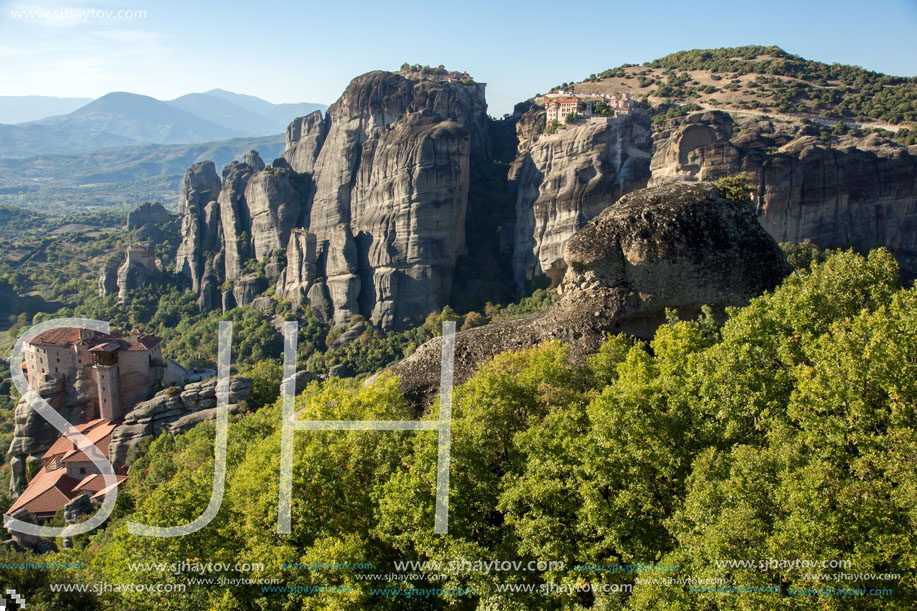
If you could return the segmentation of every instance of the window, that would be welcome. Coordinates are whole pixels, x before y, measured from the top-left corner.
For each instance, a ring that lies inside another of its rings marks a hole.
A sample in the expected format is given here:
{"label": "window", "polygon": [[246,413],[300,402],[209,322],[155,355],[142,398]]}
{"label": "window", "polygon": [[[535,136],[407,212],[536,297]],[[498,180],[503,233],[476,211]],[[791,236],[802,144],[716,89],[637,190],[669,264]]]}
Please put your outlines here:
{"label": "window", "polygon": [[79,473],[81,474],[85,474],[86,473],[86,469],[84,467],[80,467],[79,469]]}

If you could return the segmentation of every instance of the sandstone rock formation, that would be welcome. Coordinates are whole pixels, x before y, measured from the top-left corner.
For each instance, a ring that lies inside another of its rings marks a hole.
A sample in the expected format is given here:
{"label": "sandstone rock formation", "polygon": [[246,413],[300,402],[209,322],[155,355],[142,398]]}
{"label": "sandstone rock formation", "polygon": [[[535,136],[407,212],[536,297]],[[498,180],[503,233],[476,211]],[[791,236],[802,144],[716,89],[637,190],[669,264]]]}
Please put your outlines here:
{"label": "sandstone rock formation", "polygon": [[[776,285],[791,271],[778,245],[761,227],[751,206],[725,200],[709,182],[671,184],[632,192],[590,221],[567,242],[564,255],[567,267],[560,300],[545,310],[522,318],[507,320],[462,331],[456,335],[455,380],[457,384],[469,379],[481,363],[499,352],[529,347],[545,341],[558,340],[569,345],[572,358],[579,360],[598,349],[608,332],[623,332],[646,338],[664,321],[666,308],[676,309],[681,317],[695,317],[705,304],[720,312],[727,306],[741,304]],[[437,388],[440,374],[441,337],[423,344],[414,354],[389,369],[401,377],[404,394],[418,406],[430,401]]]}
{"label": "sandstone rock formation", "polygon": [[601,117],[581,118],[577,124],[567,126],[550,135],[543,135],[545,112],[536,106],[524,114],[516,125],[519,144],[518,155],[509,172],[509,179],[517,194],[515,233],[513,252],[513,275],[518,285],[534,276],[545,274],[551,278],[553,287],[559,284],[564,274],[563,245],[577,230],[624,194],[645,185],[650,176],[649,167],[652,148],[652,138],[648,114],[639,108],[612,118]]}
{"label": "sandstone rock formation", "polygon": [[105,264],[100,267],[98,284],[99,286],[99,296],[104,297],[116,293],[118,290],[118,268],[108,264]]}
{"label": "sandstone rock formation", "polygon": [[751,118],[735,119],[724,112],[695,113],[682,122],[670,121],[655,134],[656,150],[652,160],[652,185],[671,180],[709,180],[741,172],[748,174],[754,187],[753,198],[761,224],[776,240],[796,242],[809,239],[824,248],[842,246],[866,250],[878,245],[886,246],[898,259],[905,277],[917,277],[917,159],[907,149],[875,134],[859,139],[848,138],[837,148],[828,147],[816,136],[819,132],[815,127]]}
{"label": "sandstone rock formation", "polygon": [[[386,72],[371,72],[355,79],[324,117],[318,112],[294,120],[288,128],[285,154],[267,167],[254,151],[223,169],[221,180],[212,164],[194,164],[181,185],[182,243],[176,256],[177,270],[189,278],[203,310],[249,304],[268,286],[297,309],[310,305],[320,318],[342,325],[357,313],[384,330],[409,328],[448,302],[457,257],[470,254],[464,242],[469,187],[508,188],[515,198],[515,219],[503,218],[484,234],[500,241],[499,256],[512,252],[512,275],[518,288],[545,273],[556,288],[567,272],[563,245],[591,219],[635,189],[669,182],[706,180],[745,171],[755,186],[754,201],[760,223],[776,240],[812,240],[822,246],[887,247],[898,256],[906,276],[917,276],[917,154],[876,135],[844,141],[835,149],[823,144],[817,126],[747,117],[735,118],[721,112],[704,112],[651,126],[647,110],[640,106],[611,118],[590,117],[546,135],[544,110],[530,102],[519,105],[509,121],[488,123],[482,85],[417,80]],[[492,186],[480,169],[505,131],[516,133],[501,151],[516,148],[506,183]]]}
{"label": "sandstone rock formation", "polygon": [[296,119],[288,126],[286,136],[286,148],[283,156],[288,162],[293,170],[300,173],[307,173],[311,174],[314,170],[315,161],[323,145],[327,130],[327,124],[322,118],[320,111],[315,111],[309,115]]}
{"label": "sandstone rock formation", "polygon": [[155,251],[152,243],[142,243],[129,246],[126,252],[126,256],[122,264],[117,271],[117,283],[119,299],[119,303],[123,305],[129,303],[131,291],[141,287],[154,272],[158,271],[155,256]]}
{"label": "sandstone rock formation", "polygon": [[[125,416],[123,424],[114,430],[109,450],[109,460],[123,464],[131,448],[135,447],[144,438],[157,436],[164,431],[175,433],[184,432],[199,422],[215,418],[217,405],[216,392],[217,378],[212,378],[207,380],[186,385],[183,389],[173,387],[159,392],[152,399],[139,403]],[[240,410],[241,403],[250,399],[253,386],[252,380],[242,377],[233,377],[230,383],[229,398],[229,412],[234,413]]]}
{"label": "sandstone rock formation", "polygon": [[[464,246],[464,226],[471,156],[487,154],[486,111],[482,85],[411,80],[400,75],[376,71],[354,79],[339,100],[329,108],[323,119],[319,112],[293,121],[288,130],[285,157],[262,169],[252,154],[224,169],[221,187],[217,188],[213,166],[193,165],[181,184],[180,205],[184,218],[176,269],[190,277],[194,291],[199,293],[202,307],[213,307],[212,285],[234,280],[233,292],[222,296],[223,305],[250,303],[255,295],[238,287],[252,261],[262,263],[264,276],[274,280],[276,293],[297,306],[307,303],[322,311],[329,307],[333,323],[348,322],[353,314],[362,314],[382,329],[395,329],[419,323],[431,311],[447,303],[455,261]],[[202,212],[213,198],[218,204],[210,211],[220,222]],[[214,276],[202,292],[205,275]]]}
{"label": "sandstone rock formation", "polygon": [[147,225],[163,225],[169,223],[172,219],[172,217],[161,203],[157,202],[148,202],[140,205],[128,213],[127,226],[127,231],[133,231]]}
{"label": "sandstone rock formation", "polygon": [[[54,542],[32,535],[13,530],[14,531],[10,531],[11,539],[4,541],[4,545],[20,551],[28,551],[39,554],[49,553],[58,551],[58,547]],[[30,515],[25,507],[21,507],[10,515],[11,518],[30,523],[35,523],[34,518]]]}
{"label": "sandstone rock formation", "polygon": [[219,235],[214,227],[207,222],[219,215],[214,213],[214,206],[208,205],[217,200],[221,190],[221,182],[212,162],[206,161],[194,164],[183,177],[179,192],[179,213],[182,217],[181,234],[182,241],[176,253],[176,270],[185,275],[192,281],[194,292],[198,291],[206,259],[205,253],[211,250]]}

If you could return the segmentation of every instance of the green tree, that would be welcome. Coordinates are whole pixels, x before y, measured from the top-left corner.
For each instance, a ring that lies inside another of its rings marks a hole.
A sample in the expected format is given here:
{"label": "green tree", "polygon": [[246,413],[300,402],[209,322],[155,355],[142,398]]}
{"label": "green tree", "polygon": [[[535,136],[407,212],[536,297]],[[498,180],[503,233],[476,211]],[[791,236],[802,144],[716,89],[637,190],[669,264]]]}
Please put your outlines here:
{"label": "green tree", "polygon": [[727,199],[738,202],[751,202],[751,195],[752,188],[748,177],[744,172],[739,174],[725,177],[718,180],[714,183],[722,196]]}

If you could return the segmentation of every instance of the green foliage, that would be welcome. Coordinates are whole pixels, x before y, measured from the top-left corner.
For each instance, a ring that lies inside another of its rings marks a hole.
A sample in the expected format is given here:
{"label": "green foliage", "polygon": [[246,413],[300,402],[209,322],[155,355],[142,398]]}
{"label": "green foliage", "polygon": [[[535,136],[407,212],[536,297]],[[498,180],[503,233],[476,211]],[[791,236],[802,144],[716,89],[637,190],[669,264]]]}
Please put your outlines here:
{"label": "green foliage", "polygon": [[[230,424],[227,487],[221,512],[206,529],[182,538],[143,539],[127,534],[122,513],[71,555],[91,566],[68,579],[152,582],[163,575],[126,572],[127,562],[179,562],[189,559],[265,564],[246,578],[276,578],[288,586],[347,585],[352,591],[269,595],[257,587],[191,588],[186,596],[135,595],[122,602],[136,609],[172,608],[387,609],[489,608],[496,609],[806,609],[909,609],[917,593],[912,550],[917,546],[917,477],[910,465],[917,454],[917,289],[900,289],[896,261],[882,249],[865,258],[850,251],[825,254],[800,244],[797,271],[776,290],[730,311],[722,323],[707,309],[697,321],[679,321],[673,314],[648,343],[613,335],[583,364],[572,364],[566,348],[556,342],[496,356],[453,393],[449,535],[432,534],[438,444],[436,432],[300,431],[294,437],[292,534],[276,535],[281,411],[277,401]],[[136,522],[165,525],[189,521],[201,513],[208,502],[213,468],[213,426],[205,422],[183,436],[160,436],[134,464],[123,492]],[[676,578],[723,579],[731,585],[779,587],[783,594],[709,594],[649,581],[635,586],[631,594],[595,594],[587,601],[571,593],[504,593],[497,586],[507,583],[633,583],[633,574],[593,575],[573,570],[577,563],[616,563],[678,564]],[[352,379],[314,382],[295,400],[305,419],[401,420],[419,417],[403,402],[398,379],[383,375],[369,388]],[[284,568],[289,562],[372,562],[385,575],[394,560],[516,559],[566,562],[547,572],[457,572],[442,582],[356,579],[356,571],[334,572]],[[842,587],[892,587],[890,597],[787,597],[787,588],[832,586],[796,568],[728,568],[723,561],[768,559],[851,560],[847,573],[899,573],[899,581],[868,579]],[[473,587],[475,597],[415,599],[372,596],[371,587]],[[474,317],[447,310],[430,319],[495,320],[510,308],[493,308]],[[255,378],[277,380],[277,362],[254,365]],[[553,297],[542,291],[517,310],[540,307]],[[168,575],[170,581],[187,583],[191,575]],[[423,417],[435,418],[439,407],[434,403]]]}
{"label": "green foliage", "polygon": [[615,113],[613,108],[603,101],[597,101],[593,103],[593,114],[599,116],[613,117]]}
{"label": "green foliage", "polygon": [[279,395],[283,374],[281,361],[277,359],[266,359],[258,362],[240,371],[240,375],[251,378],[253,382],[252,400],[255,406],[259,407],[273,403]]}
{"label": "green foliage", "polygon": [[559,120],[554,119],[550,123],[546,125],[543,131],[544,135],[551,135],[555,133],[564,126]]}
{"label": "green foliage", "polygon": [[714,183],[722,196],[729,200],[742,203],[750,203],[752,188],[748,177],[744,172],[736,175],[727,176],[717,180]]}
{"label": "green foliage", "polygon": [[[233,364],[241,368],[246,368],[266,359],[277,359],[282,353],[282,341],[270,321],[252,307],[237,307],[226,313],[212,312],[207,315],[191,315],[186,318],[179,318],[177,324],[169,326],[157,315],[152,321],[159,324],[155,328],[165,340],[168,354],[186,366],[192,367],[211,368],[215,366],[218,338],[218,326],[220,321],[233,321],[233,341],[232,346]],[[185,309],[194,298],[187,292],[177,303],[168,301],[162,309],[170,317]]]}
{"label": "green foliage", "polygon": [[700,106],[694,103],[689,103],[685,104],[662,104],[657,107],[650,121],[656,125],[668,120],[686,116],[694,112],[702,110]]}
{"label": "green foliage", "polygon": [[917,129],[913,125],[908,129],[902,129],[897,131],[894,136],[894,140],[903,145],[906,146],[917,144]]}
{"label": "green foliage", "polygon": [[794,269],[801,270],[809,270],[814,263],[823,263],[827,258],[829,253],[819,248],[818,245],[807,239],[799,243],[787,242],[781,242],[780,246],[784,253],[788,262]]}
{"label": "green foliage", "polygon": [[[76,551],[66,551],[38,556],[29,552],[20,552],[4,545],[0,551],[0,578],[4,591],[11,588],[24,597],[28,609],[38,609],[42,611],[91,611],[105,608],[91,591],[83,593],[77,592],[52,592],[49,584],[68,583],[86,574],[80,567],[85,565]],[[29,563],[35,564],[42,563],[47,566],[62,567],[51,570],[26,569]],[[8,609],[19,608],[5,591],[4,594]]]}
{"label": "green foliage", "polygon": [[577,119],[577,114],[573,112],[571,112],[565,116],[564,122],[568,125],[571,125],[576,123]]}

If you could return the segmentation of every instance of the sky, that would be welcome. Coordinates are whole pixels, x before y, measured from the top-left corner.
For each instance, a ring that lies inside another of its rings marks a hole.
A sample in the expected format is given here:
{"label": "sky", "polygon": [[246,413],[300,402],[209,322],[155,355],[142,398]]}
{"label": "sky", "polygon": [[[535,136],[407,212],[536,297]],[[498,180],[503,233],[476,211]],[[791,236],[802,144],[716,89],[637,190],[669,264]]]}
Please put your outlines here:
{"label": "sky", "polygon": [[469,72],[478,82],[486,82],[490,115],[498,116],[511,111],[514,104],[559,84],[626,63],[642,63],[678,50],[771,43],[809,59],[850,64],[895,75],[917,76],[917,0],[887,0],[857,1],[784,0],[715,2],[692,0],[549,2],[464,1],[322,2],[272,0],[266,3],[194,0],[123,1],[101,0],[0,0],[0,95],[40,95],[95,98],[112,91],[128,91],[167,100],[189,93],[218,88],[253,95],[275,102],[334,102],[354,76],[376,69],[395,70],[404,62],[444,66]]}

